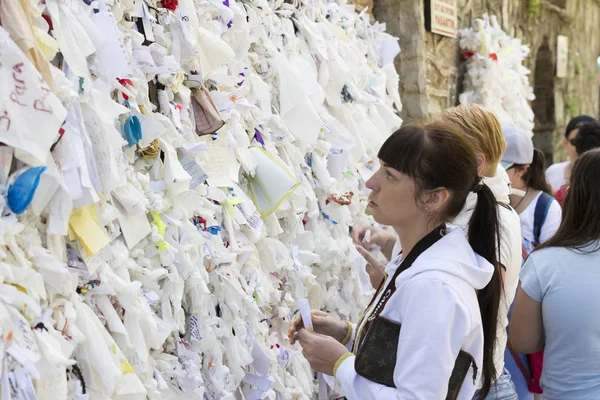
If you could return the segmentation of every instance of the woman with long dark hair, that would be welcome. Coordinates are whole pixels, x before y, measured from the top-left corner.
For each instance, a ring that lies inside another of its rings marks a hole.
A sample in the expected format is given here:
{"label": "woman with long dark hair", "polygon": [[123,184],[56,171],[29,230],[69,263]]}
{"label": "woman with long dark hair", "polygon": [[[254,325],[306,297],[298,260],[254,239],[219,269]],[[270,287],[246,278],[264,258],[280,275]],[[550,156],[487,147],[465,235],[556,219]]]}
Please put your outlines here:
{"label": "woman with long dark hair", "polygon": [[527,255],[532,248],[549,239],[557,231],[561,218],[561,207],[552,196],[552,189],[546,181],[544,170],[544,158],[543,153],[533,147],[532,140],[526,135],[524,131],[514,124],[503,124],[502,128],[507,144],[506,150],[501,159],[501,165],[505,168],[510,179],[514,192],[519,193],[511,195],[511,205],[519,215],[521,222],[521,230]]}
{"label": "woman with long dark hair", "polygon": [[[502,128],[507,144],[507,148],[501,159],[501,163],[507,171],[515,194],[511,195],[511,205],[519,215],[521,225],[523,261],[537,245],[549,239],[557,231],[561,218],[561,207],[552,195],[552,190],[546,180],[544,169],[544,158],[543,153],[533,147],[533,143],[523,130],[514,124],[503,124]],[[520,400],[533,400],[533,393],[542,393],[539,383],[543,361],[543,352],[528,356],[518,353],[509,347],[505,353],[505,364],[513,379]]]}
{"label": "woman with long dark hair", "polygon": [[545,400],[565,399],[591,400],[600,398],[600,319],[597,314],[600,309],[600,211],[600,148],[583,153],[574,164],[570,180],[571,186],[567,193],[563,207],[563,218],[559,228],[553,237],[535,249],[526,262],[521,273],[521,286],[518,291],[510,326],[510,338],[513,348],[520,352],[529,354],[545,348],[544,365],[541,382]]}
{"label": "woman with long dark hair", "polygon": [[[495,196],[479,178],[476,157],[478,147],[474,140],[453,124],[439,121],[424,125],[403,127],[390,136],[379,152],[381,167],[366,184],[372,190],[370,205],[374,219],[379,223],[394,227],[402,244],[402,252],[387,265],[384,279],[359,323],[355,325],[340,321],[329,315],[316,311],[313,315],[314,332],[304,329],[301,318],[296,318],[290,329],[291,342],[299,341],[303,348],[303,353],[314,370],[335,376],[348,400],[395,399],[472,399],[481,378],[483,382],[479,397],[484,398],[497,378],[493,359],[499,304],[502,293],[502,276],[497,258],[499,224]],[[447,224],[462,210],[469,192],[477,192],[478,201],[470,221],[467,238],[461,228]],[[353,344],[354,354],[347,351],[344,343]]]}

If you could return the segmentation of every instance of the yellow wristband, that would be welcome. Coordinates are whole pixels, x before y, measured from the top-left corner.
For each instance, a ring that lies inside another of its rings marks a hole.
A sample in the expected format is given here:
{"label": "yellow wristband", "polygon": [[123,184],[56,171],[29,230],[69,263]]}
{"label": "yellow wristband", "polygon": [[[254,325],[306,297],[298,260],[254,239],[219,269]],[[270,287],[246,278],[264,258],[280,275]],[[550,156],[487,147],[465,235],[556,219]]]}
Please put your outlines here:
{"label": "yellow wristband", "polygon": [[341,342],[343,345],[347,345],[349,343],[352,336],[353,331],[353,327],[351,323],[348,321],[346,321],[347,327],[346,335],[344,337]]}
{"label": "yellow wristband", "polygon": [[345,360],[353,356],[354,356],[354,354],[349,352],[341,356],[337,361],[334,366],[333,372],[333,376],[336,376],[337,372],[338,369]]}

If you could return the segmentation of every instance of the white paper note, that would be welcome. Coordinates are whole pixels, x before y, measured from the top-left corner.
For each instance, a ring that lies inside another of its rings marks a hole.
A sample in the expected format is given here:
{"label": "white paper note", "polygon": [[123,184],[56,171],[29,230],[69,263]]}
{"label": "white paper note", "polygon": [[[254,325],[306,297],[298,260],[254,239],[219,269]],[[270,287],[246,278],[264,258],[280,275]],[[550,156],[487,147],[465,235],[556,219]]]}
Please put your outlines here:
{"label": "white paper note", "polygon": [[185,143],[183,147],[189,152],[206,151],[208,150],[208,146],[207,142],[203,141],[199,142],[192,143],[190,142]]}
{"label": "white paper note", "polygon": [[146,3],[142,1],[143,9],[143,16],[142,18],[145,36],[148,41],[154,42],[155,40],[151,21],[152,17],[149,11],[149,9]]}
{"label": "white paper note", "polygon": [[216,141],[209,137],[205,139],[208,149],[206,152],[201,153],[202,157],[200,164],[202,168],[208,175],[208,181],[211,186],[226,187],[231,186],[232,182],[230,178],[230,165],[233,160],[233,153],[229,151],[228,144],[227,130],[221,130],[217,136]]}
{"label": "white paper note", "polygon": [[254,366],[256,372],[264,376],[268,374],[270,364],[270,360],[269,356],[265,353],[255,339],[253,339],[252,356],[254,361],[252,365]]}
{"label": "white paper note", "polygon": [[139,243],[144,238],[151,233],[151,226],[146,216],[139,216],[128,213],[126,214],[120,213],[118,220],[126,243],[128,248],[131,249]]}
{"label": "white paper note", "polygon": [[147,116],[139,114],[137,115],[140,120],[141,127],[142,133],[142,138],[139,144],[143,148],[149,146],[151,142],[159,137],[168,130],[167,129],[162,122],[154,118],[154,115]]}
{"label": "white paper note", "polygon": [[191,179],[190,175],[184,169],[178,159],[176,150],[166,141],[159,139],[159,143],[164,155],[164,181],[169,191],[177,192],[188,189]]}
{"label": "white paper note", "polygon": [[11,41],[6,31],[2,30],[0,34],[0,142],[21,150],[33,156],[39,165],[45,163],[48,151],[57,138],[59,130],[67,114],[66,110],[59,99],[52,93],[33,64],[28,60],[15,43]]}
{"label": "white paper note", "polygon": [[259,390],[263,392],[263,393],[268,391],[274,382],[274,379],[271,377],[265,377],[247,373],[243,379],[243,381],[255,387]]}
{"label": "white paper note", "polygon": [[298,303],[298,304],[302,319],[306,328],[310,331],[313,332],[314,330],[311,313],[310,305],[307,299],[300,299]]}
{"label": "white paper note", "polygon": [[190,182],[189,188],[194,189],[200,184],[206,181],[208,176],[200,166],[182,146],[177,149],[177,156],[181,164],[185,170],[192,178]]}
{"label": "white paper note", "polygon": [[96,56],[102,66],[103,66],[106,77],[109,82],[113,81],[117,78],[122,78],[131,76],[132,66],[124,44],[122,35],[112,14],[109,8],[106,4],[106,0],[99,0],[99,13],[92,15],[92,20],[104,35],[105,40],[99,47],[97,44]]}

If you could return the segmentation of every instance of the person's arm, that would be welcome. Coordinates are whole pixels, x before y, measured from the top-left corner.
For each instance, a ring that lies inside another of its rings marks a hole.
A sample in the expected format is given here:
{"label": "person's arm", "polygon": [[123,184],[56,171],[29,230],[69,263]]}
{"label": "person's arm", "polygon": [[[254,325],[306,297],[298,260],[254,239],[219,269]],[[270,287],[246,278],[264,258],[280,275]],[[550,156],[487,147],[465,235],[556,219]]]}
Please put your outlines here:
{"label": "person's arm", "polygon": [[541,303],[534,300],[519,286],[510,323],[510,340],[512,348],[519,353],[528,354],[532,354],[540,350],[544,347],[543,327],[542,318]]}
{"label": "person's arm", "polygon": [[348,356],[335,370],[337,380],[341,385],[348,400],[400,399],[405,400],[438,399],[442,400],[446,397],[449,379],[457,357],[471,324],[468,313],[453,290],[440,280],[419,279],[402,288],[402,304],[398,304],[401,296],[394,294],[386,307],[401,307],[403,317],[401,331],[397,351],[397,361],[394,373],[395,389],[371,381],[358,375],[354,367],[355,356]]}
{"label": "person's arm", "polygon": [[534,257],[529,257],[523,268],[521,275],[521,283],[519,286],[511,319],[509,326],[509,337],[512,347],[518,352],[526,354],[532,354],[542,349],[544,345],[542,310],[543,293],[537,272],[534,262]]}

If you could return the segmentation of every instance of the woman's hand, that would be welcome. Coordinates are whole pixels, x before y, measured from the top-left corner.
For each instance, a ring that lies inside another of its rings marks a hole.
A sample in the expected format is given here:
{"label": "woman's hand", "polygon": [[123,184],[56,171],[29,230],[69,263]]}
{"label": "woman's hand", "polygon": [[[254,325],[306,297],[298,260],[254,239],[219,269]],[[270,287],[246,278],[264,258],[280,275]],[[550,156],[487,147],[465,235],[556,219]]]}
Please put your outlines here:
{"label": "woman's hand", "polygon": [[384,247],[387,244],[388,240],[393,240],[395,244],[396,238],[393,233],[371,226],[361,226],[359,227],[353,227],[352,232],[352,238],[355,244],[359,245],[363,245],[370,246],[375,245],[380,247]]}
{"label": "woman's hand", "polygon": [[352,236],[353,242],[357,245],[363,246],[370,250],[374,246],[379,247],[386,258],[390,260],[392,256],[392,252],[397,239],[396,235],[392,232],[370,226],[364,226],[360,227],[354,227],[352,231]]}
{"label": "woman's hand", "polygon": [[344,345],[330,336],[310,332],[304,328],[294,334],[294,341],[298,340],[303,348],[303,354],[314,371],[323,373],[329,375],[333,375],[336,362],[348,351]]}
{"label": "woman's hand", "polygon": [[377,289],[383,280],[385,275],[385,265],[377,260],[370,252],[363,247],[357,244],[356,249],[363,257],[367,262],[366,268],[366,272],[368,273],[372,287],[375,289]]}
{"label": "woman's hand", "polygon": [[[311,313],[312,321],[315,332],[319,334],[331,337],[340,343],[344,339],[348,330],[348,324],[336,317],[328,313],[318,310],[312,310]],[[291,345],[295,343],[297,339],[296,334],[305,327],[300,312],[293,319],[288,331],[288,335]]]}

